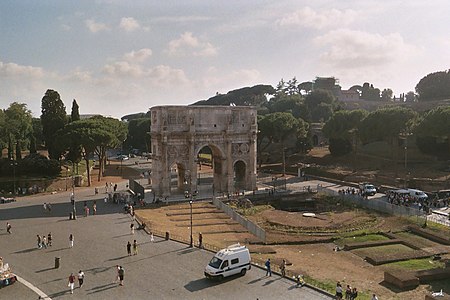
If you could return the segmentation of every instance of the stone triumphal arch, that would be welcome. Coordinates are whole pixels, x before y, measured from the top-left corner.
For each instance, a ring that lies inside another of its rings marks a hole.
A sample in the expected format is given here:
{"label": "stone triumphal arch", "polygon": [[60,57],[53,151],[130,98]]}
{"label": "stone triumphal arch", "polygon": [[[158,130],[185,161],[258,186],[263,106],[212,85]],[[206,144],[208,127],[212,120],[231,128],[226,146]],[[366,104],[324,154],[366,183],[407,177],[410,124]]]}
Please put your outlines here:
{"label": "stone triumphal arch", "polygon": [[256,148],[257,126],[257,111],[252,107],[222,106],[158,106],[151,108],[152,175],[152,186],[156,195],[160,197],[168,196],[174,193],[172,186],[176,183],[176,190],[193,192],[197,190],[198,154],[205,147],[209,147],[212,159],[212,188],[213,192],[231,193],[244,190],[254,190],[256,186]]}

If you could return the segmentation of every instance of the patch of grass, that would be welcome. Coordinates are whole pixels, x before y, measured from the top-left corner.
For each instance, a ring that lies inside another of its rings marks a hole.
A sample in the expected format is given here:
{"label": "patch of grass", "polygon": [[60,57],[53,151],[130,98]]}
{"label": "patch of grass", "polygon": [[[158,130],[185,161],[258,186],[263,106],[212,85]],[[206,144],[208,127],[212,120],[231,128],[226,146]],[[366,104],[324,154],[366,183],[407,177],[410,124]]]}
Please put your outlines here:
{"label": "patch of grass", "polygon": [[368,234],[366,235],[362,235],[350,237],[347,237],[336,240],[335,243],[340,246],[342,246],[346,244],[357,243],[367,242],[384,240],[388,240],[389,238],[380,234]]}
{"label": "patch of grass", "polygon": [[447,226],[440,224],[429,221],[427,223],[427,228],[433,231],[440,232],[444,231],[446,232],[450,232],[450,230]]}
{"label": "patch of grass", "polygon": [[375,256],[391,253],[395,253],[402,254],[408,252],[413,251],[413,249],[404,245],[400,244],[395,244],[391,245],[388,245],[372,247],[352,250],[354,253],[362,257],[377,255]]}
{"label": "patch of grass", "polygon": [[423,237],[416,235],[412,233],[406,232],[399,232],[395,234],[400,237],[406,241],[408,241],[411,243],[419,245],[422,247],[431,247],[437,244]]}
{"label": "patch of grass", "polygon": [[266,210],[270,210],[274,208],[270,205],[258,205],[250,208],[239,208],[235,210],[240,214],[244,216],[254,215],[262,212]]}
{"label": "patch of grass", "polygon": [[396,262],[385,264],[385,266],[408,270],[425,270],[444,267],[444,263],[441,261],[434,261],[429,258],[423,258],[421,259],[413,259],[405,261]]}
{"label": "patch of grass", "polygon": [[[305,282],[310,285],[318,288],[328,292],[333,295],[335,295],[336,289],[336,282],[335,282],[328,280],[318,280],[311,277],[305,274],[304,278]],[[369,300],[371,299],[371,295],[369,293],[362,291],[358,290],[358,299],[361,300]],[[341,282],[343,288],[345,293],[345,286],[346,286],[344,282]]]}

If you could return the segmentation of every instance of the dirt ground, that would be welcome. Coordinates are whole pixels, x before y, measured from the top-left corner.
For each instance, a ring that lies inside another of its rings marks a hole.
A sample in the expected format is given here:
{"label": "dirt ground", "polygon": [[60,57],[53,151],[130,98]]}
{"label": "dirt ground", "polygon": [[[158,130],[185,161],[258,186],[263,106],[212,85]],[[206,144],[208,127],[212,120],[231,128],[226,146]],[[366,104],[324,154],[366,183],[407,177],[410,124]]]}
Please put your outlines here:
{"label": "dirt ground", "polygon": [[[368,295],[375,292],[380,299],[423,299],[427,292],[427,286],[423,285],[412,291],[399,292],[382,284],[385,268],[381,266],[373,266],[357,255],[349,251],[333,251],[336,245],[331,242],[320,242],[319,236],[309,233],[281,233],[276,229],[267,231],[268,235],[268,245],[252,244],[258,241],[242,227],[209,203],[205,202],[193,203],[193,232],[194,244],[198,245],[198,235],[201,231],[203,238],[203,242],[210,249],[219,249],[237,242],[247,245],[252,253],[252,261],[262,264],[269,257],[276,266],[283,258],[288,261],[287,274],[291,276],[298,274],[307,275],[315,279],[332,284],[339,281],[345,285],[349,284]],[[335,229],[341,225],[345,227],[363,224],[362,220],[376,231],[388,231],[392,229],[401,230],[407,225],[406,221],[395,217],[383,216],[377,216],[374,221],[374,215],[361,212],[344,212],[331,214],[317,218],[306,218],[297,213],[272,210],[267,210],[249,218],[261,224],[263,218],[277,224],[282,228],[286,226],[312,228],[323,226]],[[190,234],[190,206],[186,203],[139,210],[136,211],[138,218],[146,223],[153,232],[162,236],[168,231],[173,238],[188,243]],[[291,242],[296,241],[296,245],[284,245],[271,244],[271,239]],[[325,232],[325,239],[329,238]],[[364,299],[362,293],[360,298]]]}

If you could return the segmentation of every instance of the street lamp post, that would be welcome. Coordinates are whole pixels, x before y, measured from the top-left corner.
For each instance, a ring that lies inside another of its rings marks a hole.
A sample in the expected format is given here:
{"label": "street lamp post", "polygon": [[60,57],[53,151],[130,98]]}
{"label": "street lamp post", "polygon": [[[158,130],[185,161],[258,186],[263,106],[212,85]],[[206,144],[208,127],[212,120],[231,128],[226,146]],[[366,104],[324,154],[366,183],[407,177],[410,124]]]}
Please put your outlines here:
{"label": "street lamp post", "polygon": [[193,245],[193,214],[192,207],[193,203],[192,198],[192,192],[191,194],[191,200],[189,201],[190,207],[190,246],[192,249]]}
{"label": "street lamp post", "polygon": [[[75,190],[74,171],[74,162],[70,161],[71,160],[66,160],[66,163],[71,163],[72,165],[72,191],[70,197],[70,199],[72,207],[72,219],[75,220],[76,220],[76,211],[75,194]],[[67,186],[67,172],[71,169],[68,167],[66,167],[66,190],[68,189]]]}
{"label": "street lamp post", "polygon": [[16,195],[16,174],[15,169],[17,165],[17,162],[13,160],[12,159],[11,165],[13,168],[13,195]]}

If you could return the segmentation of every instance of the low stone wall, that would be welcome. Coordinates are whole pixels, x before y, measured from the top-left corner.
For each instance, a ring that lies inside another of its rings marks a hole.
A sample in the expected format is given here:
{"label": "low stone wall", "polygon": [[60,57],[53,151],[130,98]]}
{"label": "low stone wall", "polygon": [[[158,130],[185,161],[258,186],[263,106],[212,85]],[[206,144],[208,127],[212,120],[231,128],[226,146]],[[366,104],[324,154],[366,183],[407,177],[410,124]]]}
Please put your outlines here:
{"label": "low stone wall", "polygon": [[446,245],[450,245],[450,240],[448,237],[442,236],[438,234],[422,228],[420,228],[416,226],[409,226],[408,229],[409,230],[413,233],[418,235],[435,242]]}
{"label": "low stone wall", "polygon": [[415,275],[415,276],[419,278],[420,283],[427,283],[434,280],[450,279],[450,268],[435,268],[437,269],[425,270],[417,271]]}
{"label": "low stone wall", "polygon": [[411,289],[415,288],[420,285],[419,279],[415,276],[413,272],[401,271],[385,271],[384,274],[384,282],[391,284],[401,289]]}
{"label": "low stone wall", "polygon": [[406,253],[401,254],[395,253],[388,253],[381,255],[375,256],[377,255],[371,256],[369,256],[365,257],[365,260],[373,265],[379,265],[394,262],[403,261],[407,260],[414,259],[426,258],[432,256],[430,253],[423,250],[413,250],[413,251]]}
{"label": "low stone wall", "polygon": [[[450,268],[435,268],[437,269],[414,271],[407,271],[403,270],[387,271],[384,272],[384,281],[397,287],[403,289],[415,288],[420,284],[426,283],[430,282],[434,280],[441,280],[450,278]],[[438,299],[431,296],[431,298],[424,298],[427,299]],[[449,299],[445,298],[439,297],[439,299]]]}

